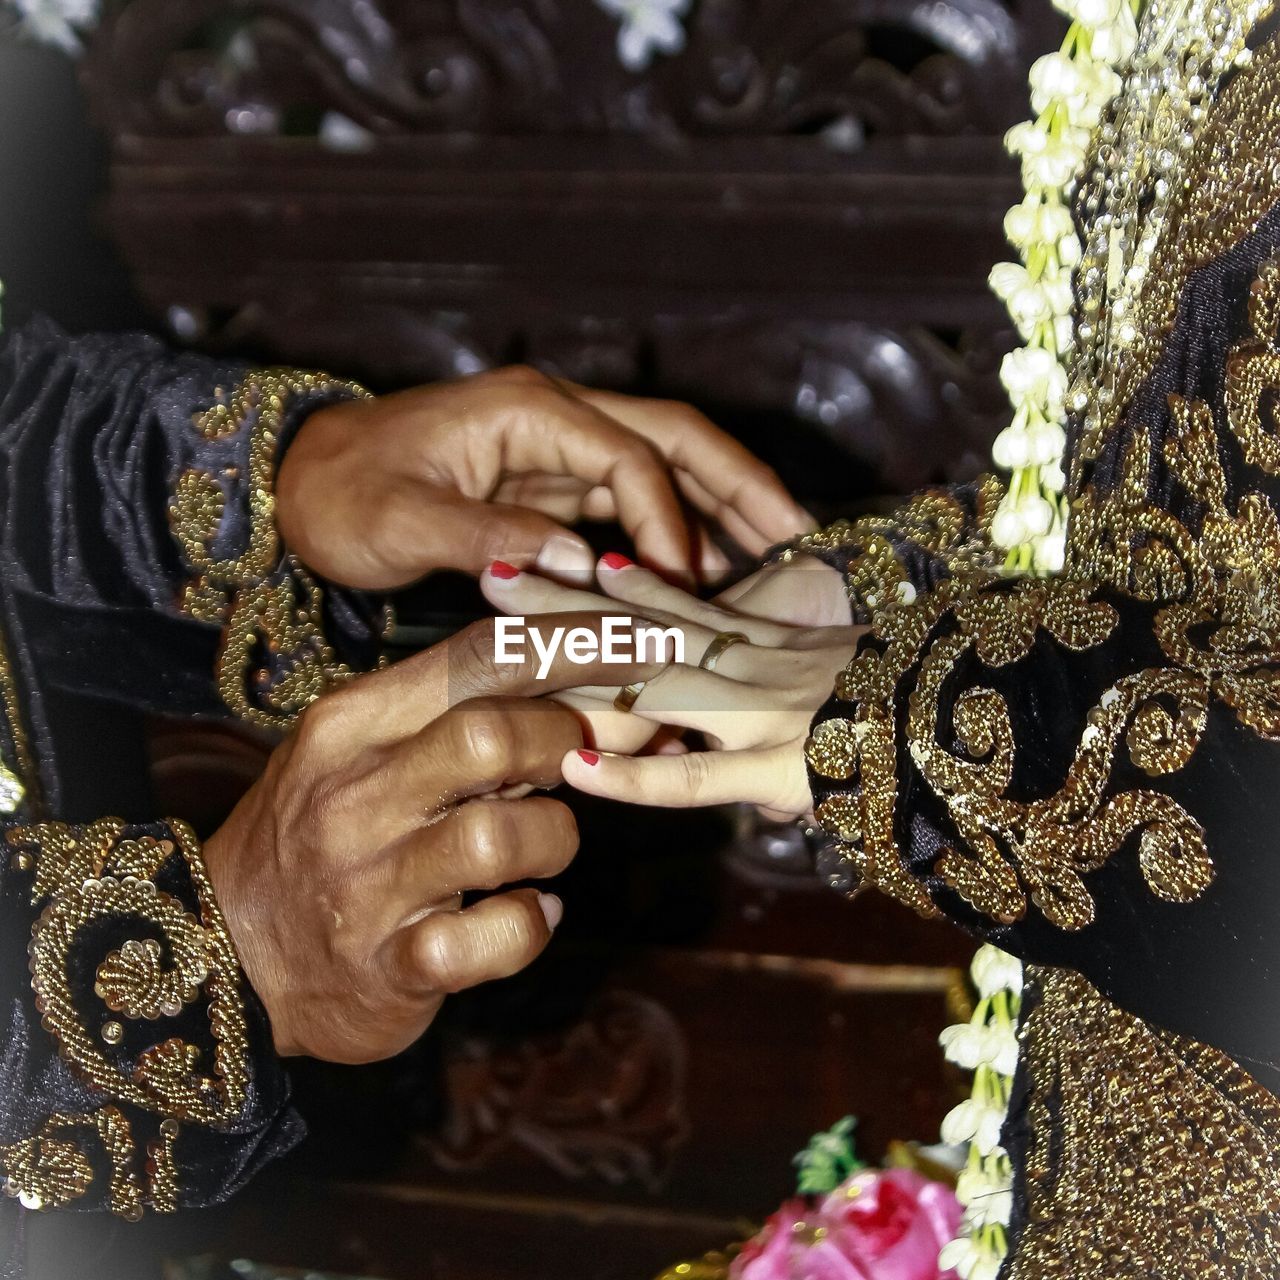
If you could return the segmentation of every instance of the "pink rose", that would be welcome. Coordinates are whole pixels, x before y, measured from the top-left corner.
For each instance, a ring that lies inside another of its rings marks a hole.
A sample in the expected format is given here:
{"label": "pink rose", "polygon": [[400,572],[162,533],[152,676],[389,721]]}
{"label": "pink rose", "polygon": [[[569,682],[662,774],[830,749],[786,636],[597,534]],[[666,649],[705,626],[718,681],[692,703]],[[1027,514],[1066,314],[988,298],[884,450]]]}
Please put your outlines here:
{"label": "pink rose", "polygon": [[957,1234],[962,1210],[952,1190],[911,1170],[865,1171],[855,1175],[815,1207],[802,1200],[791,1200],[769,1219],[763,1231],[743,1249],[730,1270],[731,1280],[955,1280],[955,1272],[938,1270],[938,1253]]}

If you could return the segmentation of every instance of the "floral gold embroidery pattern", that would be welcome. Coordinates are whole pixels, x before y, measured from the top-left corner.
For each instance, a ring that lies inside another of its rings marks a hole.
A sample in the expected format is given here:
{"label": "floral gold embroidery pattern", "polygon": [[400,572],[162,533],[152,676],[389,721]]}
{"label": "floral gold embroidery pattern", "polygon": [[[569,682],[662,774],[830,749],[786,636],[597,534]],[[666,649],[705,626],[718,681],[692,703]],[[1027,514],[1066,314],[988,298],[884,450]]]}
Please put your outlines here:
{"label": "floral gold embroidery pattern", "polygon": [[[1191,902],[1207,889],[1216,875],[1199,822],[1161,790],[1114,784],[1118,766],[1160,779],[1186,766],[1202,741],[1213,705],[1227,706],[1241,725],[1266,738],[1280,737],[1280,603],[1272,582],[1280,567],[1280,519],[1262,491],[1231,494],[1221,451],[1237,448],[1262,473],[1280,472],[1280,449],[1270,423],[1270,404],[1280,385],[1280,264],[1269,260],[1259,269],[1249,305],[1253,334],[1226,359],[1224,422],[1203,402],[1170,395],[1163,460],[1201,519],[1195,531],[1149,501],[1150,434],[1139,426],[1124,445],[1118,482],[1106,494],[1089,487],[1073,504],[1071,539],[1092,577],[1039,583],[945,583],[910,609],[885,611],[875,616],[871,640],[840,680],[836,694],[857,708],[816,726],[807,751],[815,775],[856,785],[821,797],[815,816],[843,842],[862,874],[922,911],[926,896],[897,853],[895,826],[903,742],[921,783],[944,803],[955,836],[934,860],[933,870],[973,908],[999,923],[1022,919],[1029,899],[1055,926],[1076,931],[1094,920],[1094,902],[1085,879],[1131,842],[1149,890],[1164,901]],[[1114,628],[1114,610],[1095,595],[1103,587],[1153,606],[1152,632],[1166,663],[1117,675],[1079,727],[1073,757],[1056,792],[1030,799],[1010,796],[1018,747],[1004,695],[977,682],[977,669],[996,671],[1027,659],[1040,641],[1081,652],[1105,643]],[[945,693],[962,669],[968,682],[944,724]],[[905,725],[888,713],[909,692]]]}
{"label": "floral gold embroidery pattern", "polygon": [[1111,1005],[1077,973],[1033,966],[1028,971],[1031,1010],[1020,1033],[1029,1086],[1030,1147],[1025,1164],[1026,1219],[1009,1262],[1008,1280],[1132,1280],[1270,1275],[1280,1247],[1280,1103],[1222,1052],[1157,1029]]}
{"label": "floral gold embroidery pattern", "polygon": [[783,564],[803,555],[829,556],[833,553],[848,552],[847,590],[854,603],[866,612],[915,599],[916,592],[898,543],[908,542],[939,562],[953,575],[991,567],[997,557],[991,550],[990,526],[1005,491],[1000,480],[990,474],[979,479],[975,514],[971,514],[957,498],[942,490],[928,490],[915,495],[891,517],[867,516],[854,521],[843,520],[795,540],[777,558]]}
{"label": "floral gold embroidery pattern", "polygon": [[[89,1115],[54,1115],[31,1138],[0,1150],[8,1191],[30,1205],[56,1206],[83,1195],[93,1178],[77,1136],[96,1135],[112,1166],[109,1206],[124,1217],[138,1216],[146,1202],[161,1212],[176,1207],[177,1175],[174,1151],[182,1123],[219,1129],[235,1122],[247,1104],[249,1087],[248,1038],[239,967],[230,936],[212,894],[194,835],[182,823],[169,823],[174,839],[129,838],[123,821],[106,818],[81,829],[53,823],[15,828],[6,833],[7,844],[26,853],[32,874],[31,901],[43,907],[29,945],[32,984],[43,1027],[56,1038],[60,1054],[74,1072],[104,1098],[105,1105]],[[78,949],[104,922],[133,934],[99,961],[93,991],[105,1011],[133,1021],[173,1018],[198,1001],[206,1002],[211,1051],[173,1035],[127,1058],[120,1046],[124,1028],[89,1009],[71,978]],[[148,1144],[144,1171],[137,1170],[133,1126],[117,1102],[160,1117],[158,1140]],[[189,875],[198,905],[198,917],[154,880],[171,859]]]}
{"label": "floral gold embroidery pattern", "polygon": [[332,390],[367,396],[361,387],[287,369],[253,373],[230,397],[197,417],[194,428],[209,441],[222,441],[247,431],[250,522],[247,545],[236,555],[216,551],[226,511],[226,493],[217,475],[190,469],[178,477],[170,505],[170,528],[195,576],[185,589],[182,607],[195,618],[224,626],[217,676],[220,694],[228,707],[245,720],[264,728],[281,728],[330,685],[351,676],[323,636],[323,591],[297,560],[283,550],[276,527],[274,481],[280,435],[287,406],[295,398]]}
{"label": "floral gold embroidery pattern", "polygon": [[[1082,730],[1062,787],[1044,799],[1020,800],[1009,797],[1017,745],[1005,697],[990,688],[969,687],[955,704],[951,727],[960,751],[944,747],[940,707],[946,684],[963,662],[975,659],[990,670],[1026,660],[1042,631],[1065,648],[1081,652],[1105,642],[1115,628],[1116,612],[1077,583],[1061,581],[1009,583],[997,591],[969,594],[943,584],[920,606],[878,619],[873,631],[878,646],[861,652],[836,686],[841,699],[857,705],[856,720],[832,720],[814,730],[808,760],[819,775],[852,777],[857,759],[862,787],[857,795],[827,797],[815,815],[838,837],[853,843],[863,873],[918,910],[924,891],[902,866],[894,838],[893,812],[898,790],[896,727],[884,712],[908,670],[919,671],[911,691],[906,736],[913,766],[930,789],[944,801],[959,839],[937,857],[935,870],[970,906],[1004,924],[1024,917],[1028,895],[1049,921],[1065,929],[1081,929],[1094,918],[1094,903],[1084,880],[1137,834],[1140,868],[1151,890],[1164,899],[1187,902],[1210,884],[1214,873],[1199,826],[1170,796],[1141,788],[1108,795],[1115,759],[1122,749],[1131,763],[1152,775],[1176,770],[1189,760],[1204,730],[1208,683],[1190,672],[1145,671],[1120,679],[1104,693]],[[832,824],[843,813],[847,825]]]}
{"label": "floral gold embroidery pattern", "polygon": [[[1145,285],[1117,326],[1102,322],[1082,324],[1074,391],[1085,422],[1084,436],[1072,456],[1070,477],[1073,490],[1081,490],[1085,465],[1097,456],[1102,443],[1121,420],[1137,388],[1149,378],[1175,320],[1179,301],[1190,275],[1214,261],[1252,231],[1280,197],[1273,166],[1280,149],[1280,49],[1274,40],[1264,43],[1226,84],[1204,116],[1182,168],[1187,178],[1172,187],[1158,244],[1153,245]],[[1080,277],[1086,310],[1112,266],[1113,249],[1118,237],[1137,238],[1137,228],[1119,228],[1096,189],[1085,187],[1083,217],[1092,224]],[[1151,118],[1117,122],[1119,128],[1149,128],[1152,152],[1175,145],[1169,118],[1153,112]],[[1243,14],[1248,0],[1231,0],[1229,10]],[[1115,327],[1122,328],[1127,341],[1113,341]],[[1098,183],[1109,181],[1104,171]]]}

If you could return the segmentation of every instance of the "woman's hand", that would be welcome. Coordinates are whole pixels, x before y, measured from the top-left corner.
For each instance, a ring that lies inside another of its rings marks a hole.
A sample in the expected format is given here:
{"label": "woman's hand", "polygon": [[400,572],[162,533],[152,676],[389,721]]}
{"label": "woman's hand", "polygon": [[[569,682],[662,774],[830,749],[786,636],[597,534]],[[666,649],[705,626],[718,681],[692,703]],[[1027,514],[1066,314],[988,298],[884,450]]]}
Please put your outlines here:
{"label": "woman's hand", "polygon": [[[596,611],[676,629],[683,638],[685,663],[670,665],[646,683],[629,713],[614,709],[615,688],[582,688],[560,696],[586,718],[595,750],[575,750],[564,760],[564,779],[584,792],[634,803],[670,807],[689,807],[732,802],[753,802],[774,819],[803,815],[811,807],[803,749],[813,715],[830,694],[836,674],[849,662],[858,632],[851,625],[795,626],[766,620],[724,605],[702,602],[620,556],[610,555],[600,562],[598,577],[603,595],[566,587],[504,565],[493,566],[482,576],[482,588],[493,605],[510,614]],[[769,577],[770,608],[784,609],[787,580],[792,582],[798,608],[828,597],[829,581],[808,568],[797,568],[791,577]],[[630,756],[649,742],[659,725],[701,731],[712,750]],[[724,649],[713,671],[699,669],[699,663],[719,634],[738,631],[749,639]]]}
{"label": "woman's hand", "polygon": [[[345,586],[374,590],[397,589],[440,567],[476,572],[495,559],[589,582],[595,558],[586,542],[564,526],[580,520],[617,520],[631,536],[641,559],[669,575],[714,577],[729,566],[708,535],[707,520],[718,524],[749,553],[755,554],[812,526],[769,467],[696,411],[681,404],[592,391],[517,367],[383,397],[337,403],[308,417],[284,457],[277,481],[277,522],[286,542],[315,573]],[[685,503],[700,517],[691,527]]]}

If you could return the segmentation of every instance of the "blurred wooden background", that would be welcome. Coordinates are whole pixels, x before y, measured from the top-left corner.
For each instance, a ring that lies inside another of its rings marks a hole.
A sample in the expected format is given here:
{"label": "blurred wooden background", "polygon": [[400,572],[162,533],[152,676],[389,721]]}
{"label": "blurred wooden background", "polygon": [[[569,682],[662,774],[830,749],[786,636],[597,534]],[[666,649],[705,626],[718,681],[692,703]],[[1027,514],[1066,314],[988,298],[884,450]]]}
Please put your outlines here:
{"label": "blurred wooden background", "polygon": [[[629,72],[616,55],[617,20],[588,0],[133,0],[110,8],[80,70],[86,103],[106,148],[107,194],[93,206],[120,259],[92,259],[74,288],[100,300],[87,314],[125,321],[145,312],[177,342],[330,368],[384,389],[521,360],[586,383],[691,399],[765,455],[814,510],[843,514],[929,482],[975,475],[1003,414],[995,366],[1010,340],[984,278],[1004,250],[1000,221],[1018,188],[999,135],[1025,113],[1025,68],[1057,31],[1046,0],[693,0],[684,52]],[[967,942],[868,893],[849,903],[818,884],[809,855],[793,837],[743,834],[731,814],[662,815],[583,807],[584,854],[561,886],[567,921],[549,955],[524,977],[455,1001],[437,1030],[404,1060],[363,1071],[299,1068],[300,1101],[314,1132],[308,1147],[225,1210],[124,1233],[90,1223],[37,1233],[49,1276],[81,1273],[89,1250],[99,1277],[155,1275],[156,1257],[205,1254],[211,1279],[235,1257],[398,1280],[645,1280],[665,1264],[737,1238],[791,1190],[790,1156],[816,1131],[853,1112],[872,1158],[893,1138],[932,1139],[961,1082],[947,1075],[935,1041]],[[213,822],[259,766],[264,746],[234,735],[162,725],[152,737],[157,794],[167,808]],[[413,595],[406,612],[429,635],[475,608],[475,598],[449,584]]]}

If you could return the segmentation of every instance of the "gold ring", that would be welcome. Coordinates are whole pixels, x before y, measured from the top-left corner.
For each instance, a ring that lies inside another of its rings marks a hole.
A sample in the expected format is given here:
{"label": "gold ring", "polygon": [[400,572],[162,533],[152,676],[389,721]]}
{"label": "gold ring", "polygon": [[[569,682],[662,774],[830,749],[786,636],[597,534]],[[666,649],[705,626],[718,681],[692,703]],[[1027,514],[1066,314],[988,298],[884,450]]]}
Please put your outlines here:
{"label": "gold ring", "polygon": [[741,632],[721,632],[716,635],[709,645],[698,665],[700,670],[713,671],[719,660],[728,649],[739,643],[750,643],[749,637]]}
{"label": "gold ring", "polygon": [[621,689],[615,697],[613,705],[616,710],[623,713],[630,713],[647,682],[642,681],[628,685]]}

